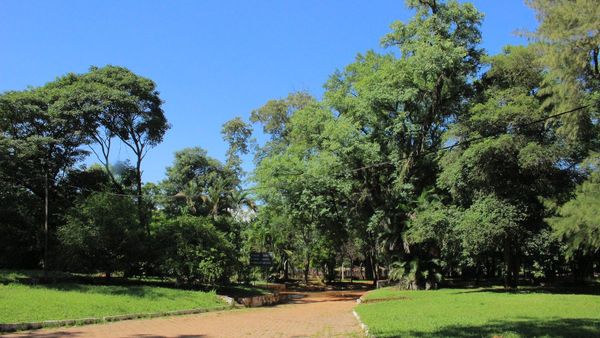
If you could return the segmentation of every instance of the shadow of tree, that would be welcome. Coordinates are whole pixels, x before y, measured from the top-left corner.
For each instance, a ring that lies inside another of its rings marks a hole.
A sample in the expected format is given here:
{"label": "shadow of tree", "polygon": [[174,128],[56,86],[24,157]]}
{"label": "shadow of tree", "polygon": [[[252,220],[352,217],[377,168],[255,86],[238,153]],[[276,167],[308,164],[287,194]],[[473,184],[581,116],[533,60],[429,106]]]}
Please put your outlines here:
{"label": "shadow of tree", "polygon": [[591,285],[587,286],[580,286],[558,287],[524,287],[517,289],[491,288],[487,288],[467,290],[459,292],[457,293],[480,293],[487,292],[496,293],[529,294],[534,293],[557,294],[570,294],[593,295],[600,295],[600,285]]}
{"label": "shadow of tree", "polygon": [[447,326],[433,332],[410,331],[394,332],[389,331],[375,332],[377,337],[446,337],[472,338],[477,337],[504,337],[508,336],[527,337],[600,337],[600,319],[568,319],[544,320],[529,318],[519,318],[519,319],[503,321],[492,321],[480,326],[459,325]]}
{"label": "shadow of tree", "polygon": [[152,299],[163,298],[170,298],[167,294],[156,288],[140,286],[103,286],[82,284],[67,283],[63,284],[48,284],[40,285],[37,287],[61,291],[75,291],[85,293],[89,293],[109,295],[121,295]]}

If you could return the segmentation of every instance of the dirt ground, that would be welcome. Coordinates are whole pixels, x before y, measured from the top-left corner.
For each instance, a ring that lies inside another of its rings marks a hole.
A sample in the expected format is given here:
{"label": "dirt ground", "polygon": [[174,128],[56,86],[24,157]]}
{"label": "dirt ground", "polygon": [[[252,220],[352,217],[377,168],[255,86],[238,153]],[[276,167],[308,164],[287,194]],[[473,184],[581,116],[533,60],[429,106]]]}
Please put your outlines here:
{"label": "dirt ground", "polygon": [[166,337],[180,338],[211,337],[359,337],[363,336],[357,321],[352,314],[352,309],[356,304],[355,300],[362,295],[362,291],[326,291],[322,292],[295,292],[294,299],[276,306],[215,312],[195,315],[126,321],[104,324],[23,332],[5,336],[10,338],[23,337],[48,338],[63,337],[83,338],[81,337],[96,337],[100,338],[117,337],[159,338]]}

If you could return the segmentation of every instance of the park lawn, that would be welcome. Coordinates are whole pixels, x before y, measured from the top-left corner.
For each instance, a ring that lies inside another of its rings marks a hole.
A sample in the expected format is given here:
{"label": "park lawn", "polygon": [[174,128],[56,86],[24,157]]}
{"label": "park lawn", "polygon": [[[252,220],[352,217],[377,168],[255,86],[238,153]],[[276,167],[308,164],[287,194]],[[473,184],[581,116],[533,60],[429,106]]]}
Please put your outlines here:
{"label": "park lawn", "polygon": [[106,286],[68,283],[70,284],[30,285],[12,284],[0,285],[0,323],[30,322],[48,320],[75,319],[137,313],[146,313],[203,308],[207,309],[225,306],[225,302],[218,297],[215,292],[191,291],[149,286]]}
{"label": "park lawn", "polygon": [[356,311],[371,333],[377,337],[530,337],[600,337],[600,296],[596,291],[589,294],[569,294],[557,292],[550,292],[531,288],[508,293],[501,289],[444,289],[432,291],[403,291],[392,288],[384,288],[370,292],[362,299],[366,300],[357,307]]}

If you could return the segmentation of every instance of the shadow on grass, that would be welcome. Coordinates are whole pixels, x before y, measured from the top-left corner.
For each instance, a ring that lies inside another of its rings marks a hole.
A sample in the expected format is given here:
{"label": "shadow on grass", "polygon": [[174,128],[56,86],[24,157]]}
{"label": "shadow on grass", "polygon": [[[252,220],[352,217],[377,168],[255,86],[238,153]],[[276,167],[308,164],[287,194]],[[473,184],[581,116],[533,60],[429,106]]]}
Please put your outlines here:
{"label": "shadow on grass", "polygon": [[219,286],[191,284],[191,285],[178,284],[173,280],[156,278],[133,278],[115,277],[107,278],[98,276],[78,274],[56,271],[49,271],[46,278],[42,270],[14,270],[0,269],[0,284],[21,284],[61,291],[76,291],[86,293],[91,293],[111,295],[121,295],[148,298],[173,298],[165,289],[206,292],[215,290],[220,295],[226,295],[232,297],[248,297],[269,294],[271,291],[248,285],[223,285]]}
{"label": "shadow on grass", "polygon": [[137,297],[150,299],[163,298],[169,298],[170,295],[156,288],[140,286],[103,286],[82,284],[66,283],[62,283],[60,284],[49,284],[39,285],[38,287],[52,290],[63,291],[71,291],[94,294],[125,296]]}
{"label": "shadow on grass", "polygon": [[230,297],[237,298],[249,297],[265,295],[270,294],[269,290],[259,288],[251,286],[239,285],[230,285],[228,286],[221,286],[216,289],[217,293],[221,295],[226,295]]}
{"label": "shadow on grass", "polygon": [[467,290],[462,291],[457,293],[482,293],[486,292],[490,293],[523,294],[539,293],[550,294],[566,294],[589,295],[600,295],[600,285],[591,285],[587,286],[580,286],[558,287],[523,287],[516,289],[492,288],[487,288]]}
{"label": "shadow on grass", "polygon": [[503,321],[491,321],[484,325],[480,326],[459,325],[453,326],[447,326],[433,332],[410,331],[394,332],[388,331],[378,332],[374,332],[377,337],[385,337],[389,338],[394,337],[456,337],[463,338],[486,337],[596,337],[600,337],[600,319],[566,319],[546,320],[522,318],[522,319]]}

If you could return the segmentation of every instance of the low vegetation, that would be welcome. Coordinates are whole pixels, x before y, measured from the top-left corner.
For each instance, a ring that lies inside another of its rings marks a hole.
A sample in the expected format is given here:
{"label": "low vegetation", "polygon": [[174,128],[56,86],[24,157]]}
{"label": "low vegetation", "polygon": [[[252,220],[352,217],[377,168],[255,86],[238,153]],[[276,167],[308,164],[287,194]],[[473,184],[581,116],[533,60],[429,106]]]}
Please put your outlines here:
{"label": "low vegetation", "polygon": [[149,286],[125,286],[70,284],[33,285],[15,284],[0,285],[0,323],[31,322],[49,320],[75,319],[137,313],[146,313],[203,308],[208,309],[225,306],[225,302],[219,298],[215,292],[191,291]]}
{"label": "low vegetation", "polygon": [[372,333],[378,337],[529,337],[598,337],[600,333],[600,289],[596,288],[572,290],[525,288],[512,293],[500,288],[480,289],[444,289],[432,291],[403,291],[393,288],[385,288],[370,292],[364,297],[365,302],[357,307],[356,311]]}

